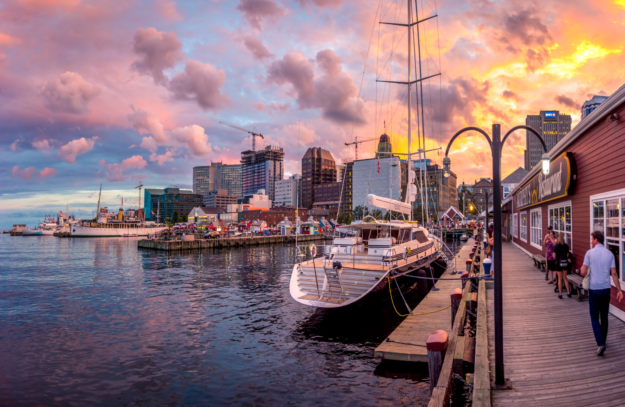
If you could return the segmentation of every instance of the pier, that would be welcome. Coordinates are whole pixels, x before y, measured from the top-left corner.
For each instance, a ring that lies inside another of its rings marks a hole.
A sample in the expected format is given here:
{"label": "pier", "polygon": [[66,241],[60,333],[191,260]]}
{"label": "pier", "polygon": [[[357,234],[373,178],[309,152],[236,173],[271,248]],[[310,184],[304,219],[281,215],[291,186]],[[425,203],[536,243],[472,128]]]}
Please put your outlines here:
{"label": "pier", "polygon": [[[503,317],[505,377],[510,379],[512,388],[507,390],[491,390],[492,406],[565,406],[569,407],[594,405],[611,406],[622,406],[625,399],[625,371],[622,366],[625,359],[625,323],[610,314],[607,350],[603,357],[595,356],[597,347],[591,326],[588,302],[579,302],[572,298],[558,299],[553,285],[547,284],[542,273],[533,266],[533,259],[511,243],[503,243],[502,253],[505,260],[503,270]],[[487,290],[488,348],[491,380],[494,380],[494,290]]]}
{"label": "pier", "polygon": [[454,289],[458,288],[462,289],[461,275],[465,268],[466,261],[470,256],[475,240],[471,237],[455,257],[458,274],[452,275],[448,270],[439,277],[453,280],[440,280],[436,282],[437,291],[430,291],[412,312],[374,351],[374,355],[380,359],[416,362],[428,362],[426,342],[431,333],[438,330],[451,331],[451,318],[452,312],[451,307],[444,309],[450,305],[450,292]]}
{"label": "pier", "polygon": [[[237,237],[213,239],[200,239],[187,241],[177,240],[161,240],[143,239],[138,241],[138,248],[166,251],[174,251],[197,250],[215,248],[244,247],[276,244],[289,243],[295,243],[296,239],[295,235],[288,236],[276,235],[274,236],[242,237]],[[297,243],[320,241],[332,239],[332,236],[320,234],[318,235],[297,235]]]}

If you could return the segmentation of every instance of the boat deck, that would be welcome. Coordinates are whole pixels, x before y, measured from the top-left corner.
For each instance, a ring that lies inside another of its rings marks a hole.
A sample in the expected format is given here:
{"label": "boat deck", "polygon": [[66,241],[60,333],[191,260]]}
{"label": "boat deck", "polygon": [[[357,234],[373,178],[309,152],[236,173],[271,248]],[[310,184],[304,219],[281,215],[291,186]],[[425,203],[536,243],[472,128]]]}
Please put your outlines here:
{"label": "boat deck", "polygon": [[[442,277],[455,279],[453,280],[440,280],[435,284],[439,291],[430,291],[413,311],[413,315],[409,315],[393,332],[390,336],[375,349],[374,354],[382,359],[403,361],[422,362],[427,362],[426,340],[433,331],[441,329],[449,332],[451,328],[451,308],[438,311],[450,305],[450,291],[456,288],[462,288],[461,271],[464,270],[465,262],[472,250],[475,241],[471,237],[456,256],[456,268],[460,273],[453,275],[448,272],[443,273]],[[405,307],[402,302],[396,305],[400,312],[405,312]]]}
{"label": "boat deck", "polygon": [[[533,260],[511,243],[503,243],[502,248],[504,262],[502,283],[503,287],[504,357],[505,377],[511,380],[512,390],[492,390],[492,406],[621,406],[625,405],[625,370],[623,366],[625,358],[625,322],[609,314],[609,329],[606,354],[602,357],[596,356],[596,345],[590,321],[588,302],[576,302],[575,297],[558,299],[553,285],[547,284],[542,273],[533,266]],[[489,359],[491,366],[491,379],[494,379],[494,290],[487,290]]]}

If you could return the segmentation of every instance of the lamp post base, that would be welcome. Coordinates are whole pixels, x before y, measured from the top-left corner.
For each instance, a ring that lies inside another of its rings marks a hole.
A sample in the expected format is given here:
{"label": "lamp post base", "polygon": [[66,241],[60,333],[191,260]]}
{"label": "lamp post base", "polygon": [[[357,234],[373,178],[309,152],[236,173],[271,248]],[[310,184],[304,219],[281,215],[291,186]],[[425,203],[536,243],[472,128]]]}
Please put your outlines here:
{"label": "lamp post base", "polygon": [[513,389],[512,383],[510,379],[506,377],[504,384],[496,384],[494,380],[492,381],[491,382],[491,389],[494,390],[508,390]]}

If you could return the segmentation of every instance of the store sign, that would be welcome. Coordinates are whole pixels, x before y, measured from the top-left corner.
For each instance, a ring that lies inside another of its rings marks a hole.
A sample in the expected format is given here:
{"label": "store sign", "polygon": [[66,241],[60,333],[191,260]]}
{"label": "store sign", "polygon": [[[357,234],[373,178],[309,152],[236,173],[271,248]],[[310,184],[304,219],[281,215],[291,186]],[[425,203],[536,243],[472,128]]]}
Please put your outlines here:
{"label": "store sign", "polygon": [[542,172],[535,176],[527,183],[519,191],[515,193],[516,199],[516,208],[519,209],[549,201],[573,194],[576,182],[576,167],[574,158],[572,153],[566,153],[562,154],[554,160],[550,162],[550,171],[546,177]]}
{"label": "store sign", "polygon": [[544,113],[544,119],[547,120],[557,120],[557,112],[555,111],[547,111],[545,112]]}

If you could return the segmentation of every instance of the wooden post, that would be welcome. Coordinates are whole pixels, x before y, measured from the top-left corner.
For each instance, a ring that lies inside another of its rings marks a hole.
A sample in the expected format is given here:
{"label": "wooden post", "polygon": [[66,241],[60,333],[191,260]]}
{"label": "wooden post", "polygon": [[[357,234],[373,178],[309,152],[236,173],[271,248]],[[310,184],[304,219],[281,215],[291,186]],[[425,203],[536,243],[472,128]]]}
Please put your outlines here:
{"label": "wooden post", "polygon": [[430,392],[432,393],[437,384],[440,375],[443,362],[448,344],[448,335],[446,331],[442,330],[436,330],[428,338],[426,344],[427,351],[430,382]]}
{"label": "wooden post", "polygon": [[466,271],[461,274],[462,284],[462,286],[463,290],[465,286],[468,280],[467,280],[469,276],[469,272],[467,271]]}
{"label": "wooden post", "polygon": [[462,291],[460,288],[456,288],[451,291],[450,295],[451,299],[451,326],[453,330],[453,328],[455,319],[462,297]]}
{"label": "wooden post", "polygon": [[466,271],[469,272],[471,271],[471,266],[473,262],[472,259],[467,259],[466,262]]}

